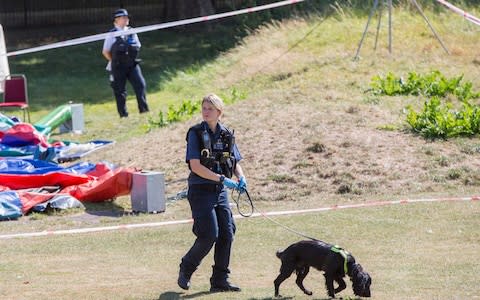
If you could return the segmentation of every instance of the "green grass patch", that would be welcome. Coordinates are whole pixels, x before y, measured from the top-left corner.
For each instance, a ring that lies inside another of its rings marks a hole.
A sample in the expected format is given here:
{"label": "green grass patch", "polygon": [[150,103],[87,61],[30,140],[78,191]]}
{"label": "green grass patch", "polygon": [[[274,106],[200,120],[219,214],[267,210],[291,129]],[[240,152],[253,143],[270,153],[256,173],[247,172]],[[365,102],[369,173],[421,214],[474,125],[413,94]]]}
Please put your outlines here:
{"label": "green grass patch", "polygon": [[[0,268],[2,295],[6,299],[17,298],[20,287],[24,297],[39,299],[104,299],[107,294],[108,298],[123,299],[179,299],[184,298],[209,299],[273,299],[273,281],[278,274],[280,262],[274,253],[303,238],[261,217],[237,220],[237,233],[233,248],[231,264],[231,281],[242,287],[241,293],[213,294],[208,293],[213,257],[209,254],[192,277],[192,288],[188,291],[182,291],[176,284],[179,263],[182,256],[192,244],[194,239],[190,224],[97,233],[42,237],[1,241],[3,253]],[[371,290],[373,299],[395,299],[408,298],[449,299],[454,289],[456,297],[471,298],[480,293],[476,278],[476,264],[471,262],[480,250],[478,224],[479,202],[444,203],[425,203],[343,210],[299,215],[271,217],[281,224],[310,236],[338,245],[348,250],[373,278]],[[312,269],[305,282],[306,286],[313,290],[316,300],[327,297],[322,273]],[[287,298],[306,299],[296,285],[293,275],[281,285],[281,294]],[[347,279],[347,289],[337,296],[352,297],[351,283]],[[462,255],[458,255],[455,245],[462,245]]]}

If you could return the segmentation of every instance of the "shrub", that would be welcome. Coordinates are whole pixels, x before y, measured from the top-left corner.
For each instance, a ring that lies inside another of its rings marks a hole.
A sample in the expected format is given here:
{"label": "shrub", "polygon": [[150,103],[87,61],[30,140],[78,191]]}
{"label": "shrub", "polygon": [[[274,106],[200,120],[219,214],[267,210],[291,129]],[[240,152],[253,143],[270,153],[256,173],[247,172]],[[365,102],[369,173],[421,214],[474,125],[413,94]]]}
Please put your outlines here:
{"label": "shrub", "polygon": [[458,111],[454,109],[451,102],[442,102],[437,96],[425,101],[422,111],[418,112],[414,111],[411,106],[407,107],[408,111],[406,121],[413,131],[429,139],[441,138],[445,139],[456,136],[470,136],[480,133],[480,110],[479,106],[473,105],[466,101],[462,102],[462,109]]}
{"label": "shrub", "polygon": [[180,121],[187,117],[191,117],[192,115],[200,110],[200,101],[185,100],[187,101],[183,101],[180,107],[176,108],[172,105],[170,105],[166,114],[163,113],[163,111],[159,111],[158,120],[154,120],[153,118],[148,118],[148,130],[150,130],[154,127],[164,127],[171,123]]}
{"label": "shrub", "polygon": [[[376,95],[418,95],[430,98],[424,102],[423,108],[420,112],[416,112],[411,106],[407,106],[407,114],[406,121],[413,131],[427,138],[432,139],[441,138],[445,139],[456,136],[471,136],[479,133],[480,129],[480,110],[479,106],[473,105],[468,101],[480,97],[480,93],[473,91],[473,86],[471,82],[462,83],[463,75],[448,79],[442,74],[437,69],[426,74],[422,75],[415,72],[410,72],[406,80],[390,72],[384,77],[378,75],[373,77],[370,84],[372,93]],[[448,95],[452,95],[461,102],[461,110],[455,110],[453,103],[444,100]]]}
{"label": "shrub", "polygon": [[471,91],[473,86],[471,82],[461,83],[463,75],[449,79],[444,76],[437,69],[424,75],[419,74],[415,72],[410,72],[406,80],[403,78],[397,76],[390,72],[384,77],[377,75],[372,78],[370,91],[377,95],[386,95],[390,96],[399,95],[421,95],[429,97],[437,96],[438,97],[444,97],[450,94],[456,96],[459,100],[464,101],[480,97],[480,93]]}

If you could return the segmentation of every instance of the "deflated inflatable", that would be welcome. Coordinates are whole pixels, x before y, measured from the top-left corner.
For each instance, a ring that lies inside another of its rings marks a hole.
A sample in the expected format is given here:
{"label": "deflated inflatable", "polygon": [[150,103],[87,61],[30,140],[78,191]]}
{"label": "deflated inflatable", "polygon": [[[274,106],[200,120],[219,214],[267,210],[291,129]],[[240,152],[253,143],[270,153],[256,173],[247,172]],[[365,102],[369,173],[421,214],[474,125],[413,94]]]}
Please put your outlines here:
{"label": "deflated inflatable", "polygon": [[0,220],[15,219],[29,212],[36,206],[40,210],[50,203],[58,203],[53,201],[55,197],[64,196],[64,203],[75,203],[75,200],[95,202],[110,200],[130,193],[132,180],[132,173],[138,170],[131,168],[116,168],[105,163],[96,164],[85,162],[80,162],[66,167],[58,164],[79,159],[91,152],[114,143],[109,141],[93,141],[86,144],[77,144],[70,142],[48,142],[45,130],[41,131],[35,126],[12,119],[0,114]]}
{"label": "deflated inflatable", "polygon": [[[0,168],[0,192],[0,202],[5,209],[0,212],[0,219],[11,218],[19,211],[24,214],[28,213],[35,205],[48,201],[53,197],[60,194],[69,195],[83,202],[99,202],[114,199],[117,197],[129,194],[131,189],[132,175],[136,170],[132,168],[113,168],[105,164],[101,163],[93,165],[86,163],[81,163],[65,168],[57,167],[61,169],[41,173],[41,170],[30,170],[32,165],[27,166],[31,174],[27,174],[22,170],[23,174],[11,174],[12,170],[9,170],[10,174],[2,173]],[[37,190],[47,186],[56,191],[52,193],[38,192]],[[0,159],[0,165],[5,162]],[[36,161],[37,165],[43,165]],[[19,164],[18,159],[15,163]],[[18,210],[13,209],[16,206]]]}

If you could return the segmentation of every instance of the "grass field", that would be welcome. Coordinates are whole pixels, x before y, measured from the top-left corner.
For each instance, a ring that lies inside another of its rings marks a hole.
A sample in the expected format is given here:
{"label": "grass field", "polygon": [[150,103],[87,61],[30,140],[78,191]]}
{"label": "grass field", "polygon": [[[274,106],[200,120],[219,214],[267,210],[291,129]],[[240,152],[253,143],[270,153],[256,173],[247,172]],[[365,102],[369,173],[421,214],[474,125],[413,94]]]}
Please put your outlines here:
{"label": "grass field", "polygon": [[[256,206],[265,211],[304,209],[372,201],[476,195],[480,186],[480,143],[477,137],[430,141],[409,132],[405,124],[405,106],[420,107],[425,99],[414,96],[374,96],[367,92],[371,78],[389,72],[404,75],[411,71],[423,73],[438,69],[448,77],[464,74],[464,80],[472,82],[475,91],[480,89],[480,29],[443,9],[425,12],[452,54],[446,55],[418,13],[403,5],[395,8],[393,54],[387,52],[386,24],[382,26],[377,52],[373,51],[375,23],[367,36],[358,62],[352,60],[367,19],[347,7],[339,7],[331,17],[294,18],[253,29],[242,39],[226,29],[214,26],[207,31],[154,32],[142,35],[144,71],[149,87],[148,98],[152,111],[149,116],[137,115],[134,98],[129,99],[130,118],[126,121],[118,118],[103,67],[99,43],[16,57],[10,61],[12,72],[28,74],[34,122],[59,104],[71,100],[85,103],[86,132],[82,135],[56,134],[54,138],[73,140],[109,139],[118,141],[114,146],[87,157],[89,161],[107,160],[120,165],[165,172],[168,197],[185,188],[188,171],[184,163],[185,133],[190,126],[199,120],[199,116],[145,133],[148,118],[155,118],[170,105],[179,105],[184,100],[198,100],[211,90],[229,99],[242,95],[227,107],[225,122],[236,130],[237,139],[244,158],[243,165]],[[0,298],[9,299],[273,299],[273,280],[280,265],[274,253],[300,238],[262,218],[237,220],[238,228],[232,262],[232,280],[245,290],[238,294],[208,294],[211,257],[207,257],[193,278],[191,291],[183,292],[176,285],[179,259],[193,242],[190,224],[98,233],[0,240]],[[281,223],[331,243],[339,244],[351,252],[373,277],[372,299],[479,299],[480,207],[478,201],[429,203],[351,209],[274,218]],[[14,221],[0,223],[0,234],[5,234],[187,219],[191,214],[185,200],[168,202],[166,213],[131,215],[128,196],[100,204],[87,204],[87,212],[77,211],[47,215],[33,214]],[[326,295],[321,273],[312,271],[305,282],[315,296],[305,297],[290,278],[280,287],[285,299],[324,299]],[[340,296],[354,297],[350,286]]]}
{"label": "grass field", "polygon": [[[179,259],[192,243],[190,224],[112,232],[7,240],[2,241],[2,260],[0,264],[2,287],[0,293],[3,299],[174,299],[273,299],[273,281],[278,274],[280,262],[274,255],[275,251],[297,241],[299,237],[263,218],[237,219],[238,232],[235,242],[232,261],[232,281],[240,285],[245,291],[237,294],[208,294],[208,280],[212,256],[208,255],[192,279],[192,289],[185,293],[176,286]],[[292,216],[274,217],[276,221],[307,234],[336,243],[347,248],[373,277],[372,294],[373,299],[477,299],[480,292],[478,285],[478,265],[476,261],[480,248],[479,244],[478,219],[479,209],[478,202],[456,203],[426,203],[356,209]],[[280,287],[284,299],[326,299],[324,280],[320,272],[312,271],[304,284],[315,292],[313,297],[306,297],[295,285],[293,276]],[[348,280],[348,288],[338,296],[354,297]]]}

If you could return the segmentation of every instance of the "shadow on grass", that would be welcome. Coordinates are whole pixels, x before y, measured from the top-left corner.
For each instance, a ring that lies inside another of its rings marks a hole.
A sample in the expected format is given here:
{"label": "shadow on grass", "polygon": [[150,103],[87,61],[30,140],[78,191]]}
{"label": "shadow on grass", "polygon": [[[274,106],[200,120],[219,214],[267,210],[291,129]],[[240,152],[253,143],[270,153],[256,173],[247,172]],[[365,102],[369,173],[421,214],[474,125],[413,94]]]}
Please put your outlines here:
{"label": "shadow on grass", "polygon": [[[278,297],[273,297],[257,298],[248,298],[248,300],[283,300],[294,299],[294,297],[286,297],[280,296]],[[316,299],[311,299],[314,300],[318,300]]]}
{"label": "shadow on grass", "polygon": [[[193,294],[185,295],[181,292],[177,292],[169,291],[164,293],[163,293],[159,296],[158,300],[168,300],[189,299],[193,299],[199,297],[205,296],[212,293],[207,291],[199,292]],[[273,297],[255,298],[247,298],[245,299],[252,300],[286,300],[293,299],[296,297],[289,296],[285,297],[283,296],[275,297],[271,296]],[[312,298],[312,300],[327,300],[332,298]],[[342,299],[341,297],[338,299]],[[224,297],[227,298],[229,297]],[[354,298],[357,299],[359,298]]]}
{"label": "shadow on grass", "polygon": [[158,300],[168,300],[187,299],[192,299],[210,294],[210,292],[206,291],[194,293],[195,294],[184,295],[184,293],[180,292],[181,293],[177,292],[168,291],[168,292],[163,293],[159,296]]}
{"label": "shadow on grass", "polygon": [[[256,298],[248,298],[248,300],[284,300],[295,299],[295,297],[291,296],[281,296],[279,297],[274,297]],[[310,298],[308,299],[315,300],[330,300],[333,298]],[[360,300],[360,298],[345,298],[339,297],[335,299],[341,299]]]}
{"label": "shadow on grass", "polygon": [[[211,294],[212,293],[208,291],[204,291],[191,294],[187,295],[181,292],[177,292],[169,291],[164,293],[163,293],[159,296],[158,300],[169,300],[188,299],[192,299],[204,296]],[[294,297],[283,297],[279,296],[281,297],[276,297],[254,298],[247,298],[245,299],[254,300],[283,300],[294,299]],[[321,299],[312,299],[315,300],[323,300]],[[228,295],[228,293],[225,294]],[[224,297],[227,298],[229,297]]]}
{"label": "shadow on grass", "polygon": [[126,215],[130,215],[133,213],[126,210],[121,206],[113,201],[108,201],[104,202],[94,203],[85,202],[83,203],[85,207],[85,214],[93,216],[102,217],[106,217],[119,218]]}

